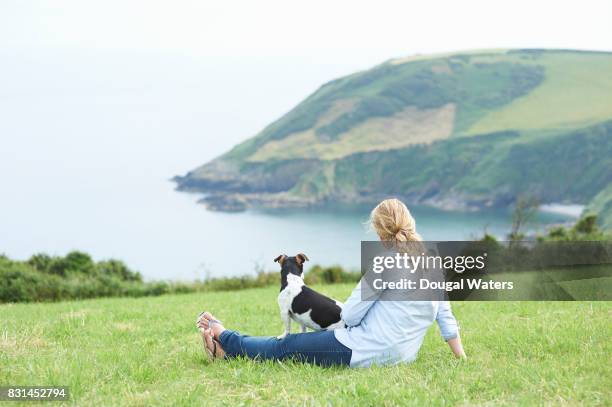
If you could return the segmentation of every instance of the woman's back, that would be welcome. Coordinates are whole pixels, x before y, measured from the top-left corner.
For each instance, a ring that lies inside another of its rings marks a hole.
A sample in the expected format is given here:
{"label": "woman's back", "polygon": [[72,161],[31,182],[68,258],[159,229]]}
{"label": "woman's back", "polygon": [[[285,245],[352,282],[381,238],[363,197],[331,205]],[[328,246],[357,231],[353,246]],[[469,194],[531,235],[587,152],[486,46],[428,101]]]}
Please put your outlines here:
{"label": "woman's back", "polygon": [[[349,327],[336,330],[335,335],[340,342],[354,351],[351,360],[351,366],[368,366],[372,364],[390,364],[415,360],[422,343],[428,329],[437,318],[442,332],[451,337],[458,328],[450,310],[450,306],[447,302],[429,301],[393,301],[387,300],[361,301],[361,282],[355,288],[346,303],[342,313],[342,318]],[[440,310],[444,314],[442,318],[438,318]]]}
{"label": "woman's back", "polygon": [[[390,296],[385,297],[385,290],[373,291],[364,277],[353,291],[343,309],[342,317],[348,328],[334,331],[336,339],[344,345],[352,349],[351,366],[367,366],[374,363],[389,364],[415,360],[427,330],[434,320],[438,321],[443,338],[448,341],[458,337],[458,328],[457,323],[450,309],[450,304],[445,301],[423,301],[423,299],[432,299],[428,295],[422,296],[414,292],[406,293],[401,298]],[[393,248],[399,252],[421,252],[421,237],[416,231],[416,222],[405,205],[397,199],[385,199],[371,211],[370,224],[380,239],[384,247]],[[456,349],[457,355],[464,355],[460,340],[452,341]],[[362,282],[367,290],[366,294],[362,292]],[[362,302],[362,293],[364,298],[369,299]],[[414,281],[414,275],[410,278]]]}

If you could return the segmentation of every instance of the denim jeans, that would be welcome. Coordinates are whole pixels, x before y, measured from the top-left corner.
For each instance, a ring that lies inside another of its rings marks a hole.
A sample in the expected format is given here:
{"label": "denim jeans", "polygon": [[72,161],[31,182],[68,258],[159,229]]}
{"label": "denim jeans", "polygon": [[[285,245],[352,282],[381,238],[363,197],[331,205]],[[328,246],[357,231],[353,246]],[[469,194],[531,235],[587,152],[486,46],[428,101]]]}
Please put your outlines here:
{"label": "denim jeans", "polygon": [[279,340],[275,337],[258,337],[245,335],[229,330],[224,330],[219,337],[219,341],[227,357],[243,356],[262,360],[266,359],[279,360],[292,359],[303,362],[324,366],[341,365],[348,366],[350,362],[352,351],[337,340],[333,331],[322,331],[292,334],[287,335],[284,339]]}

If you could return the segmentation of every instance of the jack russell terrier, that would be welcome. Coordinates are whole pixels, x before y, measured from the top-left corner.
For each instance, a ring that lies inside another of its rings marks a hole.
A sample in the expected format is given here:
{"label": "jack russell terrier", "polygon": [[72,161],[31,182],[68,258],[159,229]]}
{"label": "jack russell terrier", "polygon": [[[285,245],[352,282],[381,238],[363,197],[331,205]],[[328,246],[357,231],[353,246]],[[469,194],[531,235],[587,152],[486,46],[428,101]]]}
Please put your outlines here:
{"label": "jack russell terrier", "polygon": [[303,278],[303,263],[310,259],[304,254],[300,253],[293,257],[289,257],[283,254],[273,260],[281,265],[281,287],[278,302],[280,309],[280,314],[285,326],[285,332],[276,338],[282,339],[290,333],[292,319],[301,325],[301,331],[306,332],[307,327],[317,331],[324,330],[331,330],[346,327],[340,316],[343,307],[342,303],[319,293],[305,285]]}

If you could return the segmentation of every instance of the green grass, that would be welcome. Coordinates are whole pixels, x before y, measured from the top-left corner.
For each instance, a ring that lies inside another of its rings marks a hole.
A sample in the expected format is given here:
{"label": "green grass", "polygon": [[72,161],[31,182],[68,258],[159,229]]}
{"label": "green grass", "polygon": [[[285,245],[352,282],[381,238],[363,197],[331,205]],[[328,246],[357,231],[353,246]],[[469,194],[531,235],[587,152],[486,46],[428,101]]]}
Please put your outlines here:
{"label": "green grass", "polygon": [[[462,327],[462,335],[469,359],[461,362],[452,358],[436,329],[430,329],[416,363],[406,365],[355,370],[343,368],[322,368],[292,363],[257,362],[246,360],[210,363],[206,361],[194,323],[196,315],[203,309],[210,309],[229,326],[254,335],[275,335],[282,331],[275,300],[277,287],[232,292],[178,295],[133,299],[105,299],[46,304],[0,305],[0,384],[69,385],[72,392],[71,403],[77,405],[190,405],[217,404],[240,405],[259,403],[279,405],[311,404],[356,405],[435,405],[464,404],[511,405],[560,404],[610,405],[612,372],[610,363],[612,327],[610,323],[612,305],[607,302],[524,302],[454,303],[454,311]],[[346,297],[352,288],[348,285],[327,285],[318,289],[340,298]]]}
{"label": "green grass", "polygon": [[[542,84],[524,96],[515,99],[510,103],[486,115],[469,129],[468,134],[483,134],[512,129],[526,130],[563,128],[571,129],[607,120],[612,117],[612,105],[609,101],[612,90],[612,76],[604,73],[612,71],[612,53],[556,52],[545,52],[531,61],[524,60],[522,54],[510,54],[487,58],[497,62],[509,58],[522,63],[542,65],[545,69],[545,79]],[[480,57],[480,62],[486,62],[486,58]]]}

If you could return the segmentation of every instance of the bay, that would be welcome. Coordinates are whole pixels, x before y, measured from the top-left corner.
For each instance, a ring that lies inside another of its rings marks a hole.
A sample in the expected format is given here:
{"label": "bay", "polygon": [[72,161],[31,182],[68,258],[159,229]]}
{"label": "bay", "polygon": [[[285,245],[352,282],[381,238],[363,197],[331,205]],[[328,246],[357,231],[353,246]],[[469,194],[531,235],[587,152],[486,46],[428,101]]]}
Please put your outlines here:
{"label": "bay", "polygon": [[[311,258],[311,264],[339,264],[353,269],[359,266],[359,241],[376,238],[365,225],[370,207],[342,207],[305,211],[225,213],[209,212],[195,202],[200,196],[176,192],[169,179],[214,158],[267,125],[329,79],[369,66],[373,61],[324,63],[308,60],[263,57],[240,60],[131,52],[72,50],[25,49],[18,52],[0,51],[0,74],[6,79],[0,101],[0,253],[23,260],[40,251],[59,256],[76,249],[90,253],[96,259],[119,258],[149,279],[193,280],[200,277],[251,274],[257,269],[275,270],[273,260],[278,254],[304,252]],[[428,240],[457,240],[480,236],[485,230],[502,238],[509,230],[509,212],[453,213],[414,206],[418,231]],[[554,213],[540,215],[532,230],[570,218]]]}

